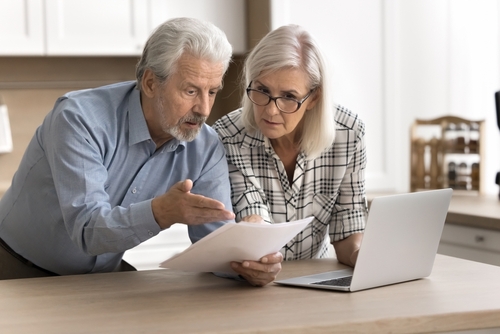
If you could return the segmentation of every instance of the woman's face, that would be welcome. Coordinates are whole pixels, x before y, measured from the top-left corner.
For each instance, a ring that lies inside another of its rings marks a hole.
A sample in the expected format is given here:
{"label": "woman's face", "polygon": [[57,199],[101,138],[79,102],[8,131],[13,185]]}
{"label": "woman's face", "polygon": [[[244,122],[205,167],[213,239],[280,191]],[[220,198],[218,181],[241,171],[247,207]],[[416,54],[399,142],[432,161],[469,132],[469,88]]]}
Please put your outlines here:
{"label": "woman's face", "polygon": [[[253,103],[253,110],[255,121],[263,135],[272,140],[281,139],[287,139],[295,142],[299,140],[303,122],[301,122],[306,112],[315,106],[317,98],[314,91],[302,104],[298,110],[293,113],[283,113],[276,105],[275,101],[271,101],[265,106],[259,106]],[[282,97],[291,98],[300,101],[310,92],[309,82],[308,77],[304,70],[289,68],[266,74],[266,73],[253,80],[250,88],[260,91],[274,97]]]}

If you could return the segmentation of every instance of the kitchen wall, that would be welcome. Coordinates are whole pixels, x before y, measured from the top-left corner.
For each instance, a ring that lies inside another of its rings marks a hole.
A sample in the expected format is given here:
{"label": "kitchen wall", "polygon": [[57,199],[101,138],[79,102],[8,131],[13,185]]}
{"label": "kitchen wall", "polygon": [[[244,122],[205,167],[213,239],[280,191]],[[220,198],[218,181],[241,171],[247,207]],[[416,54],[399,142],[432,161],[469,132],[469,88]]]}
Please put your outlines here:
{"label": "kitchen wall", "polygon": [[366,177],[368,192],[386,191],[409,192],[410,174],[410,127],[415,119],[430,119],[448,115],[457,116],[473,120],[485,120],[485,154],[481,163],[485,173],[481,178],[481,188],[484,193],[498,195],[498,186],[494,183],[496,172],[500,170],[500,133],[496,123],[494,92],[500,90],[500,0],[313,0],[269,0],[270,28],[273,29],[284,24],[295,23],[303,26],[316,36],[333,68],[332,77],[335,88],[335,101],[358,113],[366,124],[366,135],[368,163]]}
{"label": "kitchen wall", "polygon": [[[367,125],[368,158],[367,187],[368,191],[407,191],[409,187],[409,128],[414,119],[454,115],[474,119],[486,119],[486,142],[485,173],[482,185],[486,193],[495,194],[499,191],[493,180],[500,167],[500,155],[489,152],[497,152],[500,145],[500,134],[496,126],[493,98],[494,91],[500,89],[500,0],[376,0],[372,1],[316,0],[312,2],[303,0],[246,0],[248,44],[252,46],[269,30],[283,24],[294,23],[303,25],[317,37],[333,66],[333,77],[336,87],[335,100],[360,114]],[[43,99],[52,101],[63,91],[126,79],[133,79],[134,57],[25,57],[18,58],[0,57],[0,93],[8,103],[14,136],[35,131],[29,122],[35,122],[50,109],[52,102],[42,106]],[[219,97],[213,112],[214,119],[239,105],[239,90],[236,83],[242,59],[240,55],[227,77],[224,95]],[[10,176],[18,161],[19,148],[23,150],[25,139],[14,139],[14,153],[0,155],[0,184],[5,183],[5,175]],[[33,115],[25,117],[31,111]]]}
{"label": "kitchen wall", "polygon": [[[44,117],[51,109],[56,99],[61,95],[71,90],[89,88],[116,82],[135,79],[135,68],[138,58],[134,57],[0,57],[0,95],[8,109],[13,140],[13,152],[0,154],[0,196],[8,187],[21,159],[24,152],[36,129],[41,123]],[[242,56],[235,56],[224,81],[224,88],[218,95],[211,115],[207,122],[211,124],[221,116],[239,106],[240,90],[237,82],[242,62]]]}

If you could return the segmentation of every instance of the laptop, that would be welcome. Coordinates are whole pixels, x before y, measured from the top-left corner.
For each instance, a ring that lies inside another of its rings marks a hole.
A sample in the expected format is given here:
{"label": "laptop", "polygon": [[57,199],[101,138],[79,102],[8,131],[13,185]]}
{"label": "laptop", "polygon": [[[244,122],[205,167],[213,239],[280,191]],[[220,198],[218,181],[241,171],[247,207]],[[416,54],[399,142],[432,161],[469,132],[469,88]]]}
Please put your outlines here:
{"label": "laptop", "polygon": [[360,248],[355,268],[343,269],[312,275],[280,280],[273,282],[280,285],[353,292],[427,277],[431,273],[444,225],[452,194],[452,188],[442,189],[386,196],[374,198],[370,207],[363,238]]}

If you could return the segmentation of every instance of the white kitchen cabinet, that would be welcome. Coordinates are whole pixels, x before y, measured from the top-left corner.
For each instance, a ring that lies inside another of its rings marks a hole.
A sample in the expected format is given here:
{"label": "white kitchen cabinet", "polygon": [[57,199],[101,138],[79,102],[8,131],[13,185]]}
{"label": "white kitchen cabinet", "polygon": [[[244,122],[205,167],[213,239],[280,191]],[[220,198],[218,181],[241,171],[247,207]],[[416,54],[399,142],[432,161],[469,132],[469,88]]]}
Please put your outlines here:
{"label": "white kitchen cabinet", "polygon": [[22,1],[0,0],[0,55],[7,56],[40,55],[44,55],[44,39],[43,0],[26,0]]}
{"label": "white kitchen cabinet", "polygon": [[246,35],[245,0],[191,0],[185,1],[163,0],[28,0],[19,1],[0,0],[0,56],[13,55],[83,56],[139,56],[149,35],[158,25],[171,18],[183,16],[199,18],[212,22],[225,32],[235,52],[241,54],[246,51]]}
{"label": "white kitchen cabinet", "polygon": [[98,55],[136,55],[140,54],[148,35],[147,2],[142,0],[132,0],[126,1],[118,0],[45,0],[46,28],[46,54],[58,56],[65,55],[91,56]]}
{"label": "white kitchen cabinet", "polygon": [[246,26],[246,12],[244,0],[190,0],[186,1],[170,0],[150,0],[151,4],[150,9],[151,25],[148,29],[152,30],[157,26],[169,19],[176,17],[191,17],[201,19],[212,22],[226,33],[228,39],[232,45],[234,54],[241,54],[245,53],[247,49]]}
{"label": "white kitchen cabinet", "polygon": [[492,230],[485,229],[452,224],[447,223],[444,227],[438,251],[438,253],[470,260],[480,262],[496,265],[500,265],[500,232]]}

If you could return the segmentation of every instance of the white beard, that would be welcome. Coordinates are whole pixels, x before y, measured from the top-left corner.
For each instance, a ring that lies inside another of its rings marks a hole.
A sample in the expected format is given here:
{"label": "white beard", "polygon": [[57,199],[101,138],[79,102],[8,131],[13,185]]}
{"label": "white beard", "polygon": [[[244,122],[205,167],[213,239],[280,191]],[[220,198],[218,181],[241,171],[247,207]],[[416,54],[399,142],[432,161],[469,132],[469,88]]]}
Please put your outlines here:
{"label": "white beard", "polygon": [[[195,139],[200,131],[202,126],[206,121],[207,117],[202,116],[197,114],[189,114],[183,117],[179,120],[177,124],[173,125],[169,125],[166,118],[165,114],[163,113],[164,107],[164,99],[162,95],[157,102],[156,111],[159,117],[161,127],[164,132],[169,134],[180,141],[185,141],[189,142]],[[195,129],[182,130],[181,125],[186,122],[196,123],[200,126]]]}

